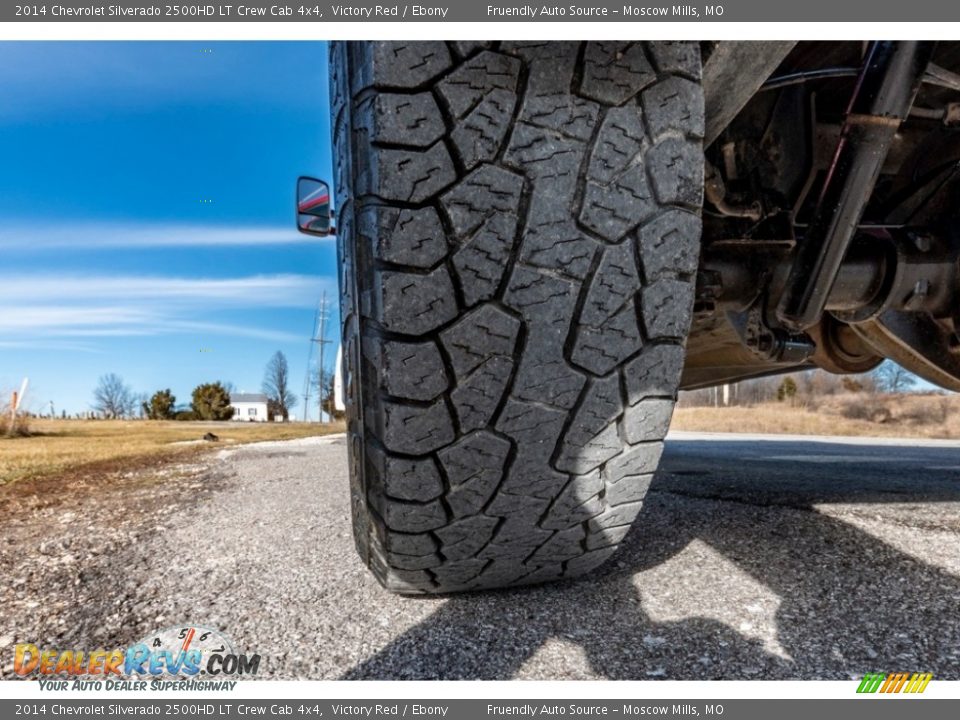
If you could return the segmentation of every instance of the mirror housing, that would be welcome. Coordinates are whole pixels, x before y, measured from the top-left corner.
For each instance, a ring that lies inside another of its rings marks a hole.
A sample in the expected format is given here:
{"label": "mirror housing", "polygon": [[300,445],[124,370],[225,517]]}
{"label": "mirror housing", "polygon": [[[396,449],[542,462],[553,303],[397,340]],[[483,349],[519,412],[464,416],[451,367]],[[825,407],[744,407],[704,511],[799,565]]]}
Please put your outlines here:
{"label": "mirror housing", "polygon": [[297,181],[297,227],[300,232],[317,236],[329,236],[335,234],[331,204],[330,189],[328,183],[315,178],[302,176]]}

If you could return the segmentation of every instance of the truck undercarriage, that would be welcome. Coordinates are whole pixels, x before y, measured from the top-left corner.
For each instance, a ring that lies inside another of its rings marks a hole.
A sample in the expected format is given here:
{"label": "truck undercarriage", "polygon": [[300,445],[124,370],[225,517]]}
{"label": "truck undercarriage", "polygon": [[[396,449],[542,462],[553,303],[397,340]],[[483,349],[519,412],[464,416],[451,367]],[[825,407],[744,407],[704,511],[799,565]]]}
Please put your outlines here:
{"label": "truck undercarriage", "polygon": [[[945,389],[960,390],[960,246],[956,214],[960,161],[960,44],[916,42],[507,42],[335,43],[331,45],[333,135],[345,390],[355,538],[359,554],[384,586],[401,593],[441,593],[525,584],[583,575],[609,559],[636,521],[658,465],[678,391],[807,368],[861,374],[888,358]],[[298,224],[306,233],[332,234],[327,184],[305,177],[299,195]]]}
{"label": "truck undercarriage", "polygon": [[896,42],[744,43],[703,44],[706,127],[702,252],[693,317],[681,385],[685,390],[815,366],[836,373],[865,373],[887,357],[940,387],[960,391],[960,275],[958,269],[957,199],[960,164],[960,48],[954,43]]}

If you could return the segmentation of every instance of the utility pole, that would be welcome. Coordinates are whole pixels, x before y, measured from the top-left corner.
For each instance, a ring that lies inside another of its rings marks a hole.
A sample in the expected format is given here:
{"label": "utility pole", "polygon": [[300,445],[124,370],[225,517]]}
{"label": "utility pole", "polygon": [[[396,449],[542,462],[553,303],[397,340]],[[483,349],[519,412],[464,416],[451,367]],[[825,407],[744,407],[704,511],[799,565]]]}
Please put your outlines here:
{"label": "utility pole", "polygon": [[325,372],[324,368],[325,346],[331,342],[325,338],[326,330],[326,323],[329,313],[328,308],[326,291],[324,291],[318,308],[319,330],[319,336],[313,340],[319,345],[318,369],[319,421],[324,422],[323,410],[325,389],[324,380]]}
{"label": "utility pole", "polygon": [[311,386],[311,366],[314,343],[316,339],[314,334],[318,326],[319,321],[320,305],[318,304],[311,330],[311,335],[309,339],[309,344],[304,383],[303,398],[303,421],[307,423]]}

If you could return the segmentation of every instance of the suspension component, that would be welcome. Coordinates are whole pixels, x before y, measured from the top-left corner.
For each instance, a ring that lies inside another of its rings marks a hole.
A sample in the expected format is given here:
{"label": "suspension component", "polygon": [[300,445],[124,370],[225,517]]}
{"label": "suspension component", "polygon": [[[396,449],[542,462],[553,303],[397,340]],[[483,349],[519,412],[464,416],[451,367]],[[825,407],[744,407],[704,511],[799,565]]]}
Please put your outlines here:
{"label": "suspension component", "polygon": [[833,372],[865,372],[889,356],[918,374],[944,387],[960,389],[960,340],[955,333],[960,326],[960,235],[933,234],[921,231],[891,231],[858,234],[838,271],[819,322],[799,333],[780,324],[773,310],[794,265],[793,252],[786,246],[753,247],[745,243],[715,246],[706,252],[698,277],[697,304],[701,321],[713,316],[726,316],[744,348],[767,363],[800,364],[809,361]]}
{"label": "suspension component", "polygon": [[871,44],[846,111],[843,127],[810,227],[798,246],[795,261],[777,310],[777,317],[783,326],[798,333],[818,323],[825,309],[843,262],[894,137],[909,112],[934,49],[934,42],[876,42]]}
{"label": "suspension component", "polygon": [[[887,310],[910,312],[925,312],[936,318],[949,318],[960,305],[960,239],[952,240],[944,236],[912,231],[903,231],[875,235],[863,233],[857,236],[838,270],[836,279],[825,302],[825,310],[844,323],[851,324],[874,319]],[[742,311],[753,306],[763,293],[775,301],[783,293],[796,262],[789,248],[779,247],[755,248],[745,244],[715,246],[704,255],[698,283],[698,301],[724,311]]]}

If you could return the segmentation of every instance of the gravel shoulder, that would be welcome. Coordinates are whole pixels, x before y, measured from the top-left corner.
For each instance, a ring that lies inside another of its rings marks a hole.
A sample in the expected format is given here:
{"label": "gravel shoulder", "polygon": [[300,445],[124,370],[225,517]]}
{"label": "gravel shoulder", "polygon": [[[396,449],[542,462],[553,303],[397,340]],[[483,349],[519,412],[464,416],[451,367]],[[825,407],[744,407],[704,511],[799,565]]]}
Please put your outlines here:
{"label": "gravel shoulder", "polygon": [[960,452],[955,446],[839,441],[833,438],[766,439],[675,434],[668,440],[665,458],[634,531],[611,562],[583,581],[439,598],[402,598],[381,589],[355,556],[349,522],[345,438],[336,436],[238,446],[192,461],[87,481],[61,493],[26,483],[0,489],[0,575],[11,580],[0,584],[0,665],[9,677],[15,642],[93,649],[123,646],[160,627],[188,622],[221,628],[241,648],[264,655],[261,677],[289,679],[593,679],[745,679],[850,678],[868,671],[926,670],[939,679],[960,679]]}

